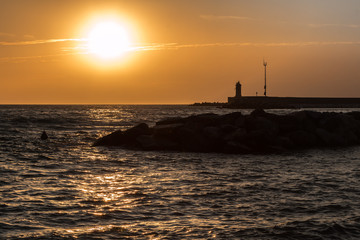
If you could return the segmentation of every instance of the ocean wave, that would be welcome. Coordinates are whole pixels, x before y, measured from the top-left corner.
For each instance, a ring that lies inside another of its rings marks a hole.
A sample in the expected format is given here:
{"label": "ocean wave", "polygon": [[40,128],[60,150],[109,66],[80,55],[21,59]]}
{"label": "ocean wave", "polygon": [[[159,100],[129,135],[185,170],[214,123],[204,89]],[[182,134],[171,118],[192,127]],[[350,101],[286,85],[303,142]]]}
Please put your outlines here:
{"label": "ocean wave", "polygon": [[111,226],[98,226],[76,229],[67,229],[63,231],[54,230],[52,231],[47,230],[43,233],[39,233],[25,234],[24,236],[16,237],[10,237],[9,240],[38,240],[40,239],[59,240],[82,239],[85,240],[116,239],[134,239],[132,238],[140,235],[135,234],[126,228],[121,226],[115,226],[109,225]]}

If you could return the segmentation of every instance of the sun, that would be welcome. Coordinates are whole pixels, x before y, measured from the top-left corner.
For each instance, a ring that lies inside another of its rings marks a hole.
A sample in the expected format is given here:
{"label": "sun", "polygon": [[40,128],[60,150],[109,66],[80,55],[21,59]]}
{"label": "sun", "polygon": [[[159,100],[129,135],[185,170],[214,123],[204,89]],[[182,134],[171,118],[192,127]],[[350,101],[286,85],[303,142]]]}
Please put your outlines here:
{"label": "sun", "polygon": [[113,59],[121,56],[127,51],[129,51],[130,47],[130,42],[129,37],[127,33],[123,27],[117,23],[112,21],[108,21],[106,22],[101,22],[95,25],[90,32],[88,36],[88,49],[90,53],[94,54],[99,57],[105,59]]}

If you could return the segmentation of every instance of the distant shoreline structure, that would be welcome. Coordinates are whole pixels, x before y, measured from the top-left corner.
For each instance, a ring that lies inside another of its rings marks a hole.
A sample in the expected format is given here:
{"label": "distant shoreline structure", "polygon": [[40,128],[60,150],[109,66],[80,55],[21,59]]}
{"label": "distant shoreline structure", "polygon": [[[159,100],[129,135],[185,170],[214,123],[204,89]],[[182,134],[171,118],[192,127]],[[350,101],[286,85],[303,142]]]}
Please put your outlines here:
{"label": "distant shoreline structure", "polygon": [[279,97],[257,96],[242,96],[241,91],[242,87],[239,81],[236,84],[236,92],[234,97],[228,97],[228,102],[209,102],[195,103],[191,106],[213,106],[225,108],[244,109],[254,109],[258,108],[267,109],[289,109],[312,108],[360,108],[360,98],[347,98],[325,97]]}
{"label": "distant shoreline structure", "polygon": [[239,98],[229,98],[228,103],[225,103],[224,107],[233,108],[252,108],[275,109],[288,109],[311,108],[360,108],[360,98],[346,98],[314,97],[243,97]]}
{"label": "distant shoreline structure", "polygon": [[242,86],[239,80],[235,85],[235,97],[228,97],[228,103],[222,103],[216,102],[212,103],[206,102],[193,104],[193,106],[214,106],[226,108],[245,109],[254,109],[258,108],[267,109],[289,109],[312,108],[360,108],[360,98],[347,98],[325,97],[271,97],[267,96],[267,78],[266,71],[268,63],[263,59],[264,73],[264,96],[258,96],[257,92],[255,96],[242,96]]}
{"label": "distant shoreline structure", "polygon": [[241,109],[255,109],[259,108],[266,109],[290,109],[313,108],[360,108],[360,98],[332,98],[310,97],[256,97],[251,96],[247,97],[242,97],[242,99],[231,103],[219,102],[207,102],[195,103],[190,106],[211,106],[224,108]]}

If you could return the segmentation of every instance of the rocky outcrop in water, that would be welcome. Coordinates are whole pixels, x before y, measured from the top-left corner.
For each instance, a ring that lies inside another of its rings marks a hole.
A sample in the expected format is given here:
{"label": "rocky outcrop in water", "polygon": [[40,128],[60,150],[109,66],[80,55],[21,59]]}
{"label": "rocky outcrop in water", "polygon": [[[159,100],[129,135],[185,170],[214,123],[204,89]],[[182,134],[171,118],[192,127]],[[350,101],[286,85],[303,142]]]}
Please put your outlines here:
{"label": "rocky outcrop in water", "polygon": [[48,139],[48,135],[47,135],[46,131],[43,131],[40,137],[41,140],[47,140]]}
{"label": "rocky outcrop in water", "polygon": [[116,131],[97,140],[93,146],[120,146],[126,148],[144,150],[166,150],[200,152],[241,153],[267,153],[298,149],[332,147],[342,147],[360,144],[360,112],[340,113],[323,113],[311,111],[301,111],[283,115],[270,114],[259,108],[248,115],[237,112],[224,115],[219,115],[210,113],[181,118],[181,117],[165,119],[158,122],[153,128],[144,123],[135,126],[125,131]]}

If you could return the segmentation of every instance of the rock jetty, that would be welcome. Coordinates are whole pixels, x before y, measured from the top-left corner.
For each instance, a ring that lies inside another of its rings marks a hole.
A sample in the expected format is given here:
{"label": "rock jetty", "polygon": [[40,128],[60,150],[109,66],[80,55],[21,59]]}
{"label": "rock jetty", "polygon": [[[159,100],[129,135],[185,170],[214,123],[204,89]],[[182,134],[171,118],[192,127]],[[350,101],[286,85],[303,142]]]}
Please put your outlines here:
{"label": "rock jetty", "polygon": [[248,115],[243,115],[240,111],[224,115],[219,115],[211,113],[184,117],[169,118],[157,122],[155,126],[151,127],[144,123],[139,124],[125,131],[116,131],[97,140],[93,146],[118,146],[131,149],[146,150],[171,150],[176,151],[234,153],[242,154],[253,153],[268,153],[311,148],[328,148],[349,146],[360,144],[360,112],[343,113],[306,111],[299,111],[284,115],[279,115],[268,113],[261,109],[257,109]]}

